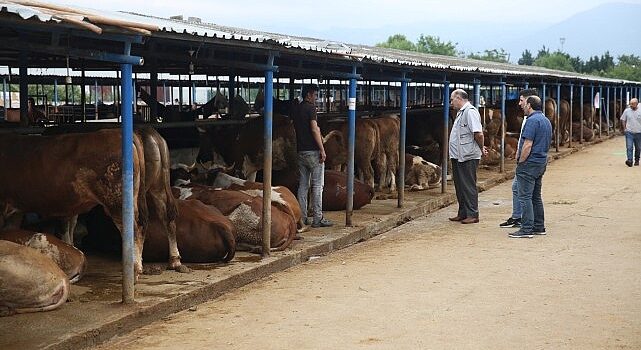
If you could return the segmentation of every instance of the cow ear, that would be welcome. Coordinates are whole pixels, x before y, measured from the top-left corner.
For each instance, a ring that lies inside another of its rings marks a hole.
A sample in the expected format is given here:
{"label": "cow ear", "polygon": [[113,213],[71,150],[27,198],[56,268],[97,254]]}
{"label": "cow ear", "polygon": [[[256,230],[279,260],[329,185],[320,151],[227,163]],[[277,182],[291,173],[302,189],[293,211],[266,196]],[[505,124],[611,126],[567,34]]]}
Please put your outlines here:
{"label": "cow ear", "polygon": [[423,160],[421,160],[421,163],[424,165],[429,165],[429,163],[427,161]]}

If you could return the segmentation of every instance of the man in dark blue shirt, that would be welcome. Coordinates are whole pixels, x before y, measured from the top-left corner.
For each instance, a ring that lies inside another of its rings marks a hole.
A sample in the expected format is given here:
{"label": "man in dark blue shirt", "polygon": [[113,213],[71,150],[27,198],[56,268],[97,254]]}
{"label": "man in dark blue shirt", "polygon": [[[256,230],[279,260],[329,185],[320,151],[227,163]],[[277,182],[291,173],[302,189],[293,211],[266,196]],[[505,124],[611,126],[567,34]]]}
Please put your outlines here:
{"label": "man in dark blue shirt", "polygon": [[535,235],[545,235],[544,210],[541,196],[542,178],[546,170],[548,153],[552,135],[552,127],[550,122],[541,111],[542,107],[541,99],[537,96],[529,96],[522,110],[528,117],[522,131],[518,149],[516,174],[518,186],[518,194],[522,209],[522,217],[521,228],[508,236],[512,238],[531,238]]}

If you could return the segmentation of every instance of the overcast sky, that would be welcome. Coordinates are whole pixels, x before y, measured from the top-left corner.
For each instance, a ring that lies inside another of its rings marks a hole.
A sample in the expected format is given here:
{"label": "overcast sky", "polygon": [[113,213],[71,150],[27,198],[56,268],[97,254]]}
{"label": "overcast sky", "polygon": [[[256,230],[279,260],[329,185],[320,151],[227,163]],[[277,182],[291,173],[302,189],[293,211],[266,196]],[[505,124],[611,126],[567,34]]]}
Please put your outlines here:
{"label": "overcast sky", "polygon": [[[128,11],[164,17],[172,15],[197,16],[204,21],[253,29],[269,30],[271,28],[298,27],[306,31],[319,31],[331,27],[362,29],[388,27],[405,23],[435,22],[447,20],[471,20],[487,22],[497,26],[507,22],[528,24],[537,23],[554,23],[569,17],[578,12],[584,11],[605,3],[615,2],[615,0],[543,0],[533,1],[511,0],[468,0],[448,1],[426,0],[370,0],[364,1],[326,0],[314,2],[286,0],[267,1],[263,0],[220,1],[216,0],[110,0],[106,1],[84,0],[64,0],[55,2],[99,9]],[[641,2],[641,0],[620,0],[617,2]]]}

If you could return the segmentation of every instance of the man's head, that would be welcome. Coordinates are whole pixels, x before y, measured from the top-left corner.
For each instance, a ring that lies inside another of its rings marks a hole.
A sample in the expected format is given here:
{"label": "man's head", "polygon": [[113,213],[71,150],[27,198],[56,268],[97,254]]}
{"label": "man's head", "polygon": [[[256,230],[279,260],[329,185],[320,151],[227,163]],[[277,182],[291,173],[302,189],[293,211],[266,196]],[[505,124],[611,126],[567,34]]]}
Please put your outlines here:
{"label": "man's head", "polygon": [[469,98],[467,93],[465,90],[461,89],[457,89],[451,92],[450,101],[452,107],[458,110],[459,110],[467,103]]}
{"label": "man's head", "polygon": [[632,98],[630,101],[630,107],[634,110],[636,110],[638,106],[638,99],[636,98]]}
{"label": "man's head", "polygon": [[541,111],[542,107],[542,102],[541,100],[538,96],[534,95],[526,98],[525,105],[523,108],[523,110],[526,115],[530,115],[532,113],[536,111]]}
{"label": "man's head", "polygon": [[534,89],[524,89],[519,92],[519,108],[524,109],[527,98],[531,96],[537,96],[537,91]]}
{"label": "man's head", "polygon": [[303,99],[309,102],[315,102],[317,97],[318,87],[317,85],[313,84],[308,84],[303,86],[301,95]]}

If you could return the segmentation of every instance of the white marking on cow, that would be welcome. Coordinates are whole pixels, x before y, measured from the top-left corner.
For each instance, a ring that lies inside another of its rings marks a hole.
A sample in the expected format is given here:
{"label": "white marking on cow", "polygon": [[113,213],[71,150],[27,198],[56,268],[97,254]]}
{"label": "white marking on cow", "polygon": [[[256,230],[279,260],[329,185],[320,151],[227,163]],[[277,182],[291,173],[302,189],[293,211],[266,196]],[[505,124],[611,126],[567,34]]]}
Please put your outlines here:
{"label": "white marking on cow", "polygon": [[212,187],[224,188],[227,189],[233,184],[244,186],[247,181],[224,173],[222,172],[218,172],[217,176],[212,185]]}
{"label": "white marking on cow", "polygon": [[182,200],[188,199],[189,198],[193,195],[192,188],[181,187],[177,187],[180,191],[179,199]]}
{"label": "white marking on cow", "polygon": [[191,167],[183,163],[175,163],[177,164],[172,164],[170,167],[171,170],[176,170],[181,169],[187,172],[190,172],[193,166],[191,166]]}
{"label": "white marking on cow", "polygon": [[40,233],[35,233],[26,243],[25,241],[25,246],[35,249],[51,258],[58,266],[62,266],[61,261],[60,252],[57,246],[50,243],[45,235]]}
{"label": "white marking on cow", "polygon": [[177,179],[174,185],[177,186],[189,186],[191,183],[191,181],[187,179],[188,180],[182,179]]}
{"label": "white marking on cow", "polygon": [[235,225],[237,237],[237,242],[244,242],[256,245],[261,245],[262,239],[261,233],[259,229],[261,220],[260,216],[253,212],[252,208],[248,205],[242,202],[227,218]]}
{"label": "white marking on cow", "polygon": [[[279,193],[272,188],[271,193],[271,201],[274,202],[278,203],[284,206],[288,206],[288,204],[282,197]],[[250,189],[248,190],[243,190],[239,191],[253,197],[258,197],[263,198],[263,191],[259,189]]]}
{"label": "white marking on cow", "polygon": [[185,164],[192,164],[196,163],[196,159],[200,150],[201,149],[197,148],[188,148],[176,149],[170,150],[170,164],[176,164],[180,163]]}
{"label": "white marking on cow", "polygon": [[249,181],[255,182],[257,168],[251,161],[251,160],[248,155],[245,155],[243,159],[242,170],[243,176]]}

